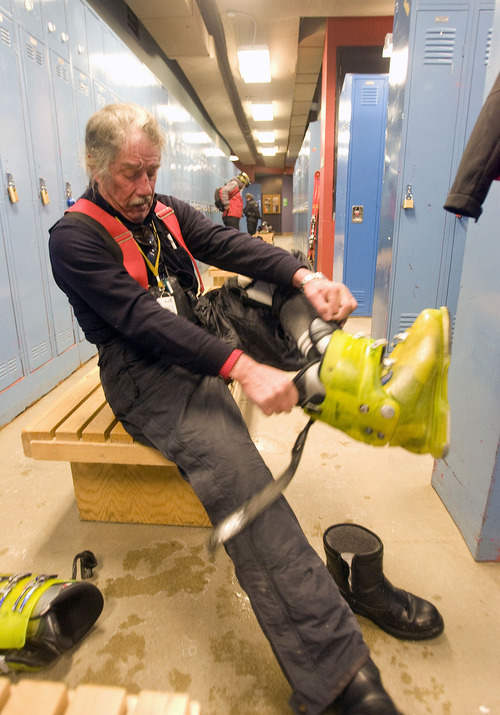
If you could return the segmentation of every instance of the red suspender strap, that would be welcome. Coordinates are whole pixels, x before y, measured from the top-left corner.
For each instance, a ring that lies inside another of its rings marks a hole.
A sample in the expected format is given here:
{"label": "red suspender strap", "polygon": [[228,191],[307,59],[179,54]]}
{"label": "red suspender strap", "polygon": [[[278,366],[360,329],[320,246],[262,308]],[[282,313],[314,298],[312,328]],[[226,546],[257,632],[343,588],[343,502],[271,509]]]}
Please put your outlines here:
{"label": "red suspender strap", "polygon": [[112,216],[92,202],[86,199],[80,198],[73,206],[68,209],[66,213],[74,211],[88,215],[102,225],[115,240],[122,250],[123,256],[123,265],[131,276],[143,287],[147,290],[148,286],[148,279],[146,266],[144,260],[130,231],[124,226],[122,222]]}
{"label": "red suspender strap", "polygon": [[[92,202],[86,199],[80,198],[73,206],[67,209],[66,213],[75,211],[89,216],[102,225],[115,240],[122,250],[124,266],[130,275],[143,287],[147,290],[148,286],[148,277],[145,262],[131,233],[120,221]],[[185,249],[190,257],[196,272],[201,293],[203,290],[203,285],[197,264],[188,249],[183,239],[178,221],[172,208],[168,207],[157,200],[155,211],[157,217],[161,220],[177,242]]]}
{"label": "red suspender strap", "polygon": [[191,259],[198,279],[199,287],[199,293],[203,292],[204,288],[199,270],[195,260],[186,245],[182,236],[178,221],[172,208],[166,206],[158,201],[156,203],[155,212],[158,218],[163,222],[167,229],[178,243],[180,245],[186,250]]}

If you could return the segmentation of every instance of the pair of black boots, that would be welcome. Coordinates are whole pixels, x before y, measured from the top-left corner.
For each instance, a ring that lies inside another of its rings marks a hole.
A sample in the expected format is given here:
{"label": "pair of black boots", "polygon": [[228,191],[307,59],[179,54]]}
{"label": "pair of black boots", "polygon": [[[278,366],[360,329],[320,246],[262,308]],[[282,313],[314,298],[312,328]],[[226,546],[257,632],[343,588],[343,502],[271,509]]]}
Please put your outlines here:
{"label": "pair of black boots", "polygon": [[[354,524],[344,523],[332,526],[326,530],[323,536],[327,567],[342,595],[354,612],[371,620],[384,631],[397,638],[409,640],[421,640],[433,638],[442,633],[444,626],[443,618],[433,604],[400,588],[393,586],[383,573],[383,544],[378,536],[364,527]],[[398,711],[383,687],[377,667],[369,660],[347,687],[335,703],[342,713],[357,715],[398,715]]]}

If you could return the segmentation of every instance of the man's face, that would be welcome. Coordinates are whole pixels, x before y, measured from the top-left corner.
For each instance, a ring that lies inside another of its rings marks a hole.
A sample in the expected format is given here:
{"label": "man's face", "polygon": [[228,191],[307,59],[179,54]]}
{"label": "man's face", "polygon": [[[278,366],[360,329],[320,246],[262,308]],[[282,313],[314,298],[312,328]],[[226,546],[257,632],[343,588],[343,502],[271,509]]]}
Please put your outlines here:
{"label": "man's face", "polygon": [[104,199],[127,219],[134,223],[139,223],[146,217],[152,205],[158,171],[161,159],[161,151],[141,132],[134,132],[128,139],[117,158],[110,166],[108,176],[96,177],[99,190]]}

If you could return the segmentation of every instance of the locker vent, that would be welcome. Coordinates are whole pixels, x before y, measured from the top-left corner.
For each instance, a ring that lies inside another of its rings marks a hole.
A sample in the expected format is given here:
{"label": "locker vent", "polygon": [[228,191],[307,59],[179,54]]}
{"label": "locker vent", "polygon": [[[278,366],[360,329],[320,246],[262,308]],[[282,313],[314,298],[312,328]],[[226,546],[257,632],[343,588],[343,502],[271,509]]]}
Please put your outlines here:
{"label": "locker vent", "polygon": [[4,27],[0,27],[0,34],[2,43],[8,46],[11,46],[11,37],[10,33],[8,29]]}
{"label": "locker vent", "polygon": [[456,31],[454,28],[449,28],[445,29],[428,29],[426,32],[423,64],[448,65],[453,64],[453,57],[455,45]]}
{"label": "locker vent", "polygon": [[414,313],[404,314],[404,313],[400,315],[399,327],[398,328],[398,333],[402,333],[409,329],[412,325],[416,319],[419,313]]}
{"label": "locker vent", "polygon": [[492,38],[493,28],[489,28],[487,38],[485,54],[485,61],[484,63],[486,67],[489,67],[491,55],[491,50]]}
{"label": "locker vent", "polygon": [[38,364],[42,364],[41,360],[45,359],[45,355],[50,355],[49,345],[45,340],[38,345],[34,346],[31,351],[31,355],[34,362]]}
{"label": "locker vent", "polygon": [[13,358],[7,362],[0,365],[0,382],[11,375],[15,375],[18,372],[17,361],[15,358]]}
{"label": "locker vent", "polygon": [[55,69],[56,76],[61,79],[65,82],[69,82],[69,72],[67,67],[65,66],[61,66],[60,64],[56,64]]}
{"label": "locker vent", "polygon": [[377,86],[362,87],[361,100],[361,105],[377,106],[379,97],[379,90]]}
{"label": "locker vent", "polygon": [[80,77],[79,76],[77,84],[78,90],[78,91],[87,97],[89,96],[89,87],[87,83]]}
{"label": "locker vent", "polygon": [[106,105],[107,103],[106,97],[104,93],[98,88],[95,95],[96,104],[99,108],[99,109]]}
{"label": "locker vent", "polygon": [[41,52],[35,47],[31,43],[27,43],[26,47],[27,55],[30,60],[35,61],[41,66],[43,66],[43,56]]}

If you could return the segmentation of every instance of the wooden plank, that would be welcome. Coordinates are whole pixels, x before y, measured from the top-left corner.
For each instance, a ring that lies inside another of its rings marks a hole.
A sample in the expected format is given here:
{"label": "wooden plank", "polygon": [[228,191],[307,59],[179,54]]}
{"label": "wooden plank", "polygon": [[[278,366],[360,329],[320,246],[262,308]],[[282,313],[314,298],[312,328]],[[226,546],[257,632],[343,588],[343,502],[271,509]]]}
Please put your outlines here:
{"label": "wooden plank", "polygon": [[189,711],[190,715],[200,715],[201,713],[201,706],[199,702],[195,701],[191,701],[190,704],[190,709]]}
{"label": "wooden plank", "polygon": [[105,463],[120,464],[134,464],[143,465],[170,466],[174,463],[167,459],[156,449],[134,442],[126,444],[106,442],[100,443],[85,442],[81,440],[61,442],[54,440],[33,440],[30,445],[33,459],[56,461]]}
{"label": "wooden plank", "polygon": [[26,715],[30,713],[36,713],[36,715],[62,715],[66,712],[66,708],[68,703],[68,692],[65,684],[45,681],[37,681],[23,680],[11,689],[11,695],[2,711],[2,715]]}
{"label": "wooden plank", "polygon": [[4,704],[10,696],[10,681],[6,678],[0,676],[0,710]]}
{"label": "wooden plank", "polygon": [[161,713],[161,715],[191,715],[191,710],[189,697],[185,694],[176,693],[172,694],[152,691],[142,691],[139,695],[135,709],[133,711],[133,715],[157,715]]}
{"label": "wooden plank", "polygon": [[41,417],[33,424],[27,427],[22,434],[27,433],[29,439],[40,439],[48,436],[53,437],[58,426],[76,409],[87,399],[89,395],[100,386],[99,371],[96,366],[74,387],[66,392],[62,398]]}
{"label": "wooden plank", "polygon": [[161,467],[113,464],[72,463],[71,468],[79,515],[82,520],[124,523],[137,523],[171,525],[211,526],[204,508],[191,487],[180,475],[175,465]]}
{"label": "wooden plank", "polygon": [[[122,688],[90,685],[80,685],[76,689],[70,703],[65,715],[126,715],[127,709],[126,690]],[[31,712],[39,714],[35,709]]]}
{"label": "wooden plank", "polygon": [[80,438],[83,430],[91,420],[102,408],[106,401],[102,387],[100,385],[87,398],[87,399],[74,410],[58,427],[55,431],[55,437],[59,440],[72,440]]}
{"label": "wooden plank", "polygon": [[112,431],[118,422],[107,402],[106,402],[83,430],[81,434],[81,438],[83,441],[94,442],[104,442],[109,438]]}
{"label": "wooden plank", "polygon": [[132,444],[134,441],[130,434],[126,431],[121,422],[118,421],[111,431],[110,434],[109,439],[111,443],[122,444]]}

